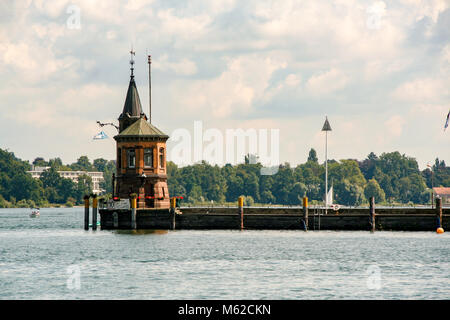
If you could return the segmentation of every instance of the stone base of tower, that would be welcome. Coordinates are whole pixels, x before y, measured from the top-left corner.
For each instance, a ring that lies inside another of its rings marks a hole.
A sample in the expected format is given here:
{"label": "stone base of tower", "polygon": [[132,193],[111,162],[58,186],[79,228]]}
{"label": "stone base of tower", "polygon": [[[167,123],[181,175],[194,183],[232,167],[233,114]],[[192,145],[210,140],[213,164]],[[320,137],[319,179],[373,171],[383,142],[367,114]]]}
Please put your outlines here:
{"label": "stone base of tower", "polygon": [[170,209],[170,197],[166,178],[162,178],[148,177],[144,179],[137,177],[122,176],[117,178],[116,182],[117,188],[115,196],[121,199],[130,199],[134,192],[137,196],[137,209]]}

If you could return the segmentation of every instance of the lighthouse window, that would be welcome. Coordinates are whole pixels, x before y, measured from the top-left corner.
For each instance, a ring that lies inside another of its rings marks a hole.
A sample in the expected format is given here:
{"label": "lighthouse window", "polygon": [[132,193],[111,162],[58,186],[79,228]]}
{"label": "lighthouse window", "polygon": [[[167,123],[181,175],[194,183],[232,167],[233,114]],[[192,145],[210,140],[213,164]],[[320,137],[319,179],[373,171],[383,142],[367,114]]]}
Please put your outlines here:
{"label": "lighthouse window", "polygon": [[164,148],[160,148],[160,154],[159,158],[160,157],[159,161],[160,165],[160,168],[164,168]]}
{"label": "lighthouse window", "polygon": [[153,167],[153,149],[151,148],[147,148],[145,149],[144,150],[144,163],[145,167]]}
{"label": "lighthouse window", "polygon": [[131,149],[127,151],[128,155],[128,167],[131,168],[135,168],[135,159],[136,161],[135,154],[135,150],[133,149]]}

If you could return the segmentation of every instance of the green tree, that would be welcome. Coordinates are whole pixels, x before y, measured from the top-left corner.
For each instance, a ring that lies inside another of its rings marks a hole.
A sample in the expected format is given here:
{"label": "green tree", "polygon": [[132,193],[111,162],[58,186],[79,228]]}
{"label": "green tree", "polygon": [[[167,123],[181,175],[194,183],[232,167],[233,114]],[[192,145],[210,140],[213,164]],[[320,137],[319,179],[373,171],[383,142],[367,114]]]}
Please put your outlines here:
{"label": "green tree", "polygon": [[86,195],[88,195],[92,194],[92,178],[85,174],[83,174],[78,177],[78,179],[76,187],[76,193],[77,197],[76,197],[81,203],[81,199]]}
{"label": "green tree", "polygon": [[198,185],[194,185],[190,191],[188,195],[188,199],[187,200],[192,203],[202,202],[205,201],[201,187]]}
{"label": "green tree", "polygon": [[[334,196],[337,203],[347,205],[359,205],[365,202],[364,189],[366,181],[359,168],[358,163],[354,160],[342,160],[339,162],[334,162],[329,164],[329,178],[334,188]],[[325,194],[324,190],[323,188],[323,194]]]}
{"label": "green tree", "polygon": [[75,171],[89,171],[87,172],[94,171],[94,169],[95,169],[89,160],[87,156],[82,156],[77,159],[77,162],[74,163],[69,166]]}
{"label": "green tree", "polygon": [[308,161],[304,164],[298,165],[294,170],[294,177],[295,181],[301,182],[305,185],[306,189],[306,196],[311,200],[322,200],[324,192],[324,184],[325,168],[317,162]]}
{"label": "green tree", "polygon": [[36,157],[32,163],[34,166],[43,167],[49,166],[49,163],[45,161],[46,160],[42,157]]}
{"label": "green tree", "polygon": [[244,206],[253,206],[255,202],[252,196],[245,196],[244,201]]}
{"label": "green tree", "polygon": [[385,202],[385,194],[383,190],[375,179],[370,179],[367,184],[364,190],[364,194],[367,200],[371,199],[369,198],[374,196],[376,204],[377,203],[381,203]]}
{"label": "green tree", "polygon": [[62,178],[60,176],[55,167],[51,167],[48,169],[43,171],[43,172],[40,177],[41,182],[42,180],[43,186],[44,188],[51,187],[57,188],[59,185]]}
{"label": "green tree", "polygon": [[316,153],[315,149],[311,148],[309,152],[309,154],[307,160],[308,161],[309,161],[313,162],[318,163],[317,153]]}
{"label": "green tree", "polygon": [[31,165],[27,162],[21,160],[15,157],[14,153],[0,149],[0,195],[12,205],[16,205],[16,200],[19,201],[23,199],[30,199],[37,203],[45,202],[42,184],[33,179],[27,171],[31,169]]}
{"label": "green tree", "polygon": [[289,204],[289,196],[291,192],[293,185],[295,181],[294,178],[293,171],[288,163],[283,164],[285,165],[281,165],[278,171],[273,177],[273,185],[272,192],[275,197],[278,204]]}
{"label": "green tree", "polygon": [[103,168],[103,170],[99,170],[103,172],[103,176],[104,180],[100,183],[100,188],[106,190],[104,191],[108,194],[112,194],[113,183],[112,179],[113,175],[116,171],[116,165],[114,160],[109,160],[111,161],[107,161]]}
{"label": "green tree", "polygon": [[40,179],[45,190],[45,195],[48,201],[52,203],[65,203],[69,197],[77,197],[77,192],[75,184],[72,180],[61,177],[57,171],[56,166],[52,166],[47,170],[46,170],[41,174]]}
{"label": "green tree", "polygon": [[49,166],[53,167],[57,170],[59,171],[60,170],[69,169],[70,171],[70,168],[64,166],[61,159],[59,158],[53,158],[55,159],[50,159],[48,163],[49,165]]}
{"label": "green tree", "polygon": [[307,191],[306,187],[303,183],[299,182],[295,182],[289,194],[288,198],[289,204],[294,205],[298,205],[302,203],[302,198],[306,195],[306,191]]}
{"label": "green tree", "polygon": [[97,158],[99,159],[94,159],[93,164],[94,168],[99,172],[104,172],[108,163],[108,161],[102,158]]}

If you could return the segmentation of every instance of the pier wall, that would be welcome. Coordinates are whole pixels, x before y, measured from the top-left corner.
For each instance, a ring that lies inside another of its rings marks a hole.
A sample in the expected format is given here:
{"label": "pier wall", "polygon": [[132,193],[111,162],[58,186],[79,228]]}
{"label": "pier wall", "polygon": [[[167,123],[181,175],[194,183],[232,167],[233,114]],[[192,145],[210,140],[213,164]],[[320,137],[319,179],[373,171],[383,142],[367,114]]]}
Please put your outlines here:
{"label": "pier wall", "polygon": [[[136,219],[137,229],[175,229],[179,230],[186,229],[240,229],[241,219],[237,208],[179,208],[180,214],[175,214],[175,228],[173,222],[174,215],[167,209],[149,209],[137,210]],[[435,231],[437,227],[437,220],[436,209],[425,209],[411,208],[397,209],[385,208],[376,210],[376,230],[409,231]],[[243,224],[245,229],[304,230],[302,208],[244,208]],[[351,208],[336,212],[331,210],[325,215],[323,210],[315,210],[310,208],[309,212],[308,225],[308,230],[370,230],[370,220],[369,209],[361,208]],[[101,229],[131,229],[131,210],[122,210],[100,209],[100,215]],[[450,208],[443,208],[443,230],[450,230]],[[115,226],[114,222],[114,211],[117,218]]]}

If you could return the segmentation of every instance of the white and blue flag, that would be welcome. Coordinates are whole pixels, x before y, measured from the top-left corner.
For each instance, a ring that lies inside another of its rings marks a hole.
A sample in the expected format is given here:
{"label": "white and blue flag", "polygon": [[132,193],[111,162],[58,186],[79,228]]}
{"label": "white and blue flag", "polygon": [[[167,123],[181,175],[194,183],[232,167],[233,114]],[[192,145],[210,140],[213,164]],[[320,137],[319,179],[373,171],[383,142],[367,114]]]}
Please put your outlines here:
{"label": "white and blue flag", "polygon": [[105,131],[101,131],[101,132],[94,136],[93,139],[96,140],[106,139],[109,137],[103,132]]}
{"label": "white and blue flag", "polygon": [[447,115],[446,121],[444,127],[444,132],[445,130],[448,126],[449,125],[450,111],[449,112]]}

